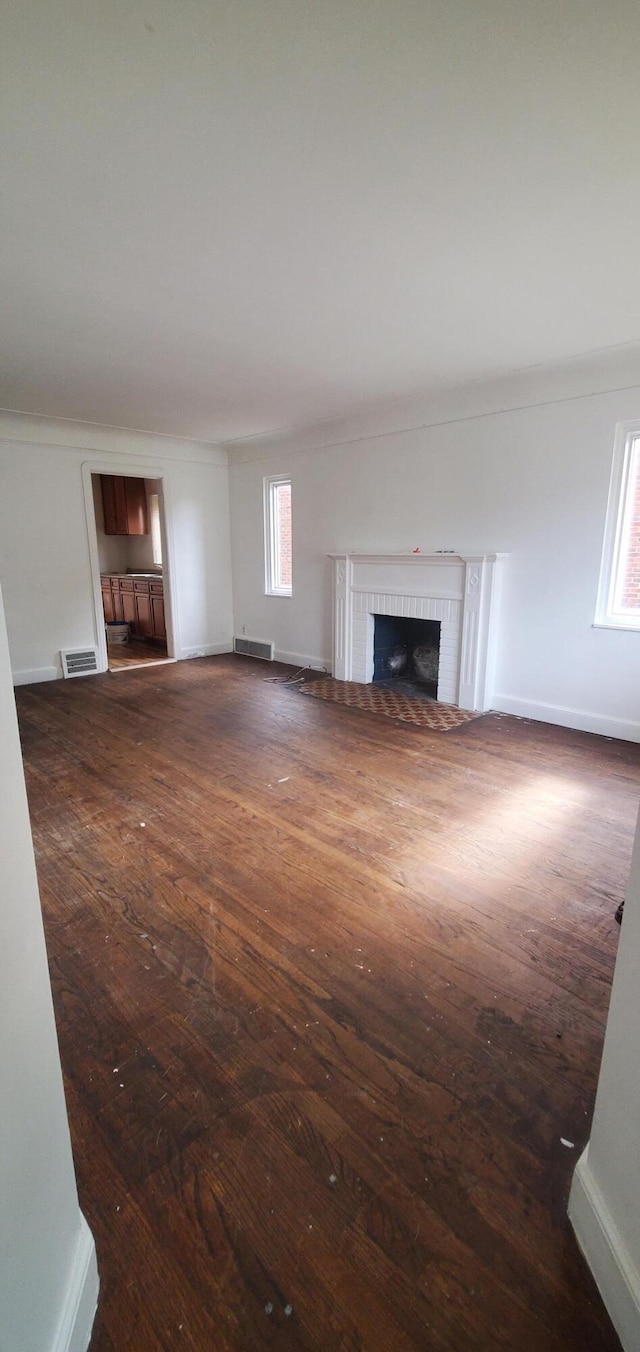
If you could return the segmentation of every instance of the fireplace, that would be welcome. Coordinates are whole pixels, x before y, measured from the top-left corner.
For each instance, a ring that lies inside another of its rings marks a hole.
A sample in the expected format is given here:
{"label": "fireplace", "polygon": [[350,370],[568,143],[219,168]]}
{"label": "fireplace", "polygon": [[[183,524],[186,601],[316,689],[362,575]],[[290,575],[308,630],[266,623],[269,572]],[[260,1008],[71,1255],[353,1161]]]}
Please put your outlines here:
{"label": "fireplace", "polygon": [[497,652],[499,595],[504,554],[467,555],[443,554],[380,555],[344,554],[331,556],[334,563],[334,622],[333,675],[338,679],[368,683],[376,678],[374,653],[376,618],[428,621],[439,625],[437,699],[472,711],[490,708],[495,685],[494,672]]}
{"label": "fireplace", "polygon": [[406,689],[435,698],[437,693],[441,625],[439,621],[388,615],[374,614],[373,659],[373,681],[396,682]]}

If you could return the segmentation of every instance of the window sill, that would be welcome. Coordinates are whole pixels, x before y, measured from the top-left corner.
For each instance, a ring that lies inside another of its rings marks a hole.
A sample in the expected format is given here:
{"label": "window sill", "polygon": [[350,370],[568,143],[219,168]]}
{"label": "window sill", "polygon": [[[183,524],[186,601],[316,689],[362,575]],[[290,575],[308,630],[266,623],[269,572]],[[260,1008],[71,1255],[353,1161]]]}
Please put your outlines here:
{"label": "window sill", "polygon": [[292,598],[292,590],[283,590],[265,589],[265,596],[280,598]]}
{"label": "window sill", "polygon": [[636,621],[630,622],[615,618],[608,618],[594,621],[592,627],[640,633],[640,618]]}

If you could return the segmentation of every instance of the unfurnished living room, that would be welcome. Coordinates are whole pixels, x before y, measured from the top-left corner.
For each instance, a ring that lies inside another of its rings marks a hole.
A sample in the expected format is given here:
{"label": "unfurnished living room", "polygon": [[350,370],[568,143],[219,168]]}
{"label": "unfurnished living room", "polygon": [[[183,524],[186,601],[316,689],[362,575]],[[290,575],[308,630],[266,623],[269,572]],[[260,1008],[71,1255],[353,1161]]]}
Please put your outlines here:
{"label": "unfurnished living room", "polygon": [[0,376],[0,826],[1,852],[0,1352],[616,1352],[640,1352],[640,842],[634,845],[640,795],[640,102],[640,8],[629,0],[112,0],[7,0],[2,23],[2,356]]}

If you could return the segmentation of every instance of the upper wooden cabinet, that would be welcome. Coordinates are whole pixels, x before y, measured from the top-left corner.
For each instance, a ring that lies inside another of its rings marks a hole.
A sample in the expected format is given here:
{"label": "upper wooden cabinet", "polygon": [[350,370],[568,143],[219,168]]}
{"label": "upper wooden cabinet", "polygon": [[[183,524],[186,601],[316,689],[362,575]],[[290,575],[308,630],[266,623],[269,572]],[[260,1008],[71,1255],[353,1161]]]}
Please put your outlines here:
{"label": "upper wooden cabinet", "polygon": [[149,533],[149,525],[145,479],[127,476],[101,475],[101,481],[105,535],[145,535]]}

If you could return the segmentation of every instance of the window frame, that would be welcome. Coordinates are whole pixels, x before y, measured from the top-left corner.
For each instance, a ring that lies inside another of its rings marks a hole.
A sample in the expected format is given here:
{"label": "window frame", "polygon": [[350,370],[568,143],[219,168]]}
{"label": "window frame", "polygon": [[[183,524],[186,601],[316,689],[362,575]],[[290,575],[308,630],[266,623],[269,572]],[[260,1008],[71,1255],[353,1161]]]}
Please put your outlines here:
{"label": "window frame", "polygon": [[617,424],[605,527],[596,611],[594,626],[640,632],[640,609],[623,608],[616,603],[621,587],[621,567],[624,556],[626,539],[632,518],[633,508],[631,496],[634,479],[633,471],[640,456],[640,421]]}
{"label": "window frame", "polygon": [[149,493],[149,518],[153,563],[153,567],[161,569],[163,565],[162,534],[162,517],[160,501],[160,496],[157,489]]}
{"label": "window frame", "polygon": [[265,595],[290,598],[293,590],[292,585],[284,586],[278,584],[279,572],[278,540],[279,536],[279,505],[277,489],[284,484],[292,485],[291,474],[283,473],[264,477],[264,535],[265,557]]}

